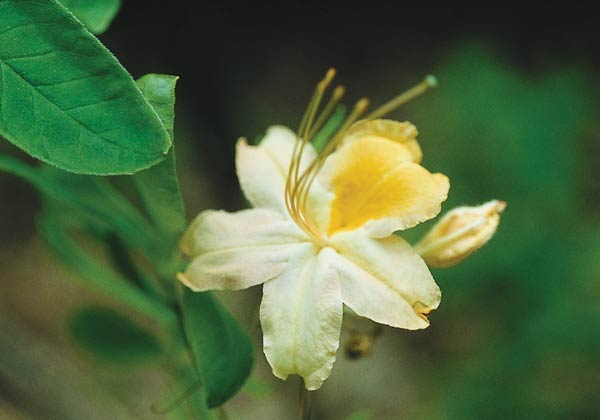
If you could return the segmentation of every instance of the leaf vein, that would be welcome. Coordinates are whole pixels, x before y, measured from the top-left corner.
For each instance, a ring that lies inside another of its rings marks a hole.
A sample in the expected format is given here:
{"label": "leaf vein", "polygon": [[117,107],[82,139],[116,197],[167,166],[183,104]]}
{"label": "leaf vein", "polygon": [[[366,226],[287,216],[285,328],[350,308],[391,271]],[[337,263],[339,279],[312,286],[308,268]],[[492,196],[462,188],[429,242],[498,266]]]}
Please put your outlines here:
{"label": "leaf vein", "polygon": [[29,22],[13,26],[10,27],[0,32],[0,36],[2,36],[14,30],[30,26],[40,25],[47,24],[55,24],[58,22],[54,21],[48,21],[44,22]]}
{"label": "leaf vein", "polygon": [[126,143],[120,145],[115,141],[106,137],[102,136],[103,133],[111,131],[115,131],[124,127],[116,127],[98,132],[94,130],[85,123],[71,115],[62,108],[43,93],[34,85],[29,82],[25,76],[20,73],[5,60],[0,59],[0,63],[2,63],[10,69],[15,74],[29,86],[33,87],[38,94],[42,97],[50,104],[61,111],[69,118],[92,134],[96,136],[100,139],[118,148],[121,147],[125,147]]}
{"label": "leaf vein", "polygon": [[55,50],[48,51],[41,53],[28,54],[21,56],[17,56],[5,58],[3,59],[5,62],[10,61],[25,59],[29,59],[40,58],[60,52],[62,51],[58,50],[53,49]]}
{"label": "leaf vein", "polygon": [[85,104],[75,106],[68,108],[64,108],[64,111],[68,113],[76,110],[80,110],[87,107],[91,107],[99,105],[105,103],[107,103],[120,99],[117,95],[116,97],[108,98],[104,98],[96,102]]}
{"label": "leaf vein", "polygon": [[84,76],[80,76],[65,80],[62,80],[54,82],[41,84],[35,84],[31,84],[37,88],[50,87],[51,87],[63,84],[79,81],[90,79],[103,76],[106,73],[96,73],[98,74],[93,74]]}

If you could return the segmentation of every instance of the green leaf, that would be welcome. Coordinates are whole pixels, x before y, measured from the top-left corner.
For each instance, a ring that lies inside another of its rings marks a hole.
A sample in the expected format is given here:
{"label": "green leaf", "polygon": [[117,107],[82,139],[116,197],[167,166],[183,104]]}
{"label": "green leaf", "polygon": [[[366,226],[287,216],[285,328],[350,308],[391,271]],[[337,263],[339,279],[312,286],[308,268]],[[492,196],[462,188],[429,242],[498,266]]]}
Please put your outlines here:
{"label": "green leaf", "polygon": [[68,9],[92,32],[96,34],[101,34],[106,30],[116,15],[121,5],[121,0],[60,0],[61,3]]}
{"label": "green leaf", "polygon": [[[140,195],[143,204],[153,223],[163,235],[165,249],[171,253],[186,226],[185,212],[175,167],[175,153],[173,147],[164,161],[147,170],[135,174],[133,180]],[[173,137],[175,93],[176,76],[149,74],[139,79],[137,83],[147,100],[154,108],[172,139]]]}
{"label": "green leaf", "polygon": [[175,101],[175,88],[178,76],[158,74],[147,74],[136,81],[137,86],[141,91],[145,98],[155,111],[160,119],[172,140],[174,136],[174,123],[175,113],[174,109]]}
{"label": "green leaf", "polygon": [[123,277],[81,248],[68,232],[66,227],[54,213],[47,212],[38,219],[38,230],[41,236],[64,264],[76,273],[84,284],[111,297],[152,320],[160,327],[169,330],[177,330],[177,318],[175,313],[167,306],[161,302],[152,298],[133,286]]}
{"label": "green leaf", "polygon": [[171,144],[167,131],[130,76],[109,51],[73,17],[71,13],[54,0],[0,0],[0,118],[0,134],[34,157],[71,172],[104,175],[133,173],[162,161]]}
{"label": "green leaf", "polygon": [[195,293],[184,288],[182,301],[184,329],[203,383],[208,407],[213,408],[223,404],[240,389],[250,374],[253,363],[253,348],[251,340],[234,318],[210,292]]}
{"label": "green leaf", "polygon": [[111,309],[103,307],[93,306],[80,309],[72,316],[69,322],[69,331],[78,346],[100,361],[122,365],[144,362],[161,356],[161,346],[155,337],[130,320]]}
{"label": "green leaf", "polygon": [[34,168],[12,157],[0,156],[0,169],[22,178],[38,189],[44,195],[48,198],[61,203],[66,211],[71,211],[80,219],[90,221],[99,227],[118,233],[129,246],[137,248],[143,251],[148,255],[152,255],[153,251],[154,241],[152,228],[135,207],[130,202],[111,186],[105,178],[89,176],[74,175],[51,167]]}

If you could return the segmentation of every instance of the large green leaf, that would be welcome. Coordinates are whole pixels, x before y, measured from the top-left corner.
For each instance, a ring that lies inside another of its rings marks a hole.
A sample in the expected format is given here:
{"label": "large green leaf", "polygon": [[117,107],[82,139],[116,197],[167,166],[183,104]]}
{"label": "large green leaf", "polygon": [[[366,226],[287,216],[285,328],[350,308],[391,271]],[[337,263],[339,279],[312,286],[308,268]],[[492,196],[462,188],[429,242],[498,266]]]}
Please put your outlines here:
{"label": "large green leaf", "polygon": [[130,320],[111,309],[97,306],[80,308],[71,318],[69,322],[69,332],[79,347],[100,361],[122,365],[128,365],[151,360],[161,355],[161,347],[158,340],[147,331]]}
{"label": "large green leaf", "polygon": [[183,316],[185,333],[190,344],[204,387],[207,403],[210,408],[216,407],[222,404],[240,389],[250,374],[253,362],[253,348],[251,340],[232,316],[210,292],[195,293],[185,289],[182,296]]}
{"label": "large green leaf", "polygon": [[[163,236],[165,249],[169,252],[174,248],[179,237],[185,228],[186,222],[184,206],[176,173],[174,148],[171,148],[167,158],[161,163],[134,175],[133,179],[146,210],[151,219]],[[149,74],[139,79],[137,83],[147,100],[154,108],[172,139],[173,136],[175,93],[176,76]]]}
{"label": "large green leaf", "polygon": [[73,17],[71,13],[54,0],[0,0],[0,134],[33,156],[58,167],[72,172],[103,175],[133,173],[162,161],[171,144],[168,133],[153,109],[144,98],[131,77],[105,47]]}
{"label": "large green leaf", "polygon": [[59,0],[67,8],[92,32],[96,34],[103,33],[108,27],[116,15],[121,5],[121,0]]}

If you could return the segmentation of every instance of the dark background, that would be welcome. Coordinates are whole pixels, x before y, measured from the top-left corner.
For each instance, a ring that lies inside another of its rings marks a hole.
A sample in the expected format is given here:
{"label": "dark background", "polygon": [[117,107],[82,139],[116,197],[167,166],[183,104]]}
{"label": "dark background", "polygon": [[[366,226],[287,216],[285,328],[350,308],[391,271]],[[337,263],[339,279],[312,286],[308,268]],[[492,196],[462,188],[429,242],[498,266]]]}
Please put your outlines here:
{"label": "dark background", "polygon": [[521,3],[513,5],[490,4],[475,6],[469,3],[435,6],[425,2],[365,2],[358,5],[342,2],[305,3],[301,2],[256,2],[223,4],[177,0],[167,7],[161,2],[144,2],[144,8],[126,0],[110,31],[101,38],[135,77],[150,72],[180,75],[178,99],[190,129],[201,130],[204,136],[195,140],[203,156],[211,156],[204,161],[231,190],[236,184],[233,168],[228,162],[235,140],[242,135],[250,137],[264,130],[265,124],[280,123],[296,127],[313,85],[330,66],[337,69],[341,83],[347,85],[350,102],[366,95],[380,103],[419,80],[423,75],[434,70],[442,57],[458,45],[475,40],[488,44],[494,53],[502,56],[502,65],[530,75],[547,67],[581,65],[591,69],[600,62],[598,24],[594,12],[582,8]]}

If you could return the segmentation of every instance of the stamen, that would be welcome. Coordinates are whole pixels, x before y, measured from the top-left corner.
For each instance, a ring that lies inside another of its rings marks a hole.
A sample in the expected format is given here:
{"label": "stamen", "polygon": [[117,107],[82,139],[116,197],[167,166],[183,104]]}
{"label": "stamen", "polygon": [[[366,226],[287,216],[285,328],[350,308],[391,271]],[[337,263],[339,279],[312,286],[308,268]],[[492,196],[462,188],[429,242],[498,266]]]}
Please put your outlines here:
{"label": "stamen", "polygon": [[326,157],[330,154],[337,145],[342,138],[345,133],[356,120],[365,112],[369,105],[370,101],[366,98],[361,98],[355,105],[352,111],[348,117],[340,127],[337,132],[332,138],[319,156],[319,161],[324,161]]}
{"label": "stamen", "polygon": [[437,79],[432,75],[427,75],[421,83],[402,93],[378,108],[368,115],[367,115],[366,119],[377,119],[391,112],[400,106],[419,96],[428,90],[437,87]]}
{"label": "stamen", "polygon": [[[363,98],[355,104],[353,110],[330,141],[325,148],[303,173],[293,191],[293,196],[297,198],[299,202],[299,208],[301,216],[305,219],[305,213],[307,208],[308,196],[311,187],[318,173],[322,167],[327,156],[332,152],[344,135],[347,130],[366,110],[369,104],[368,98]],[[312,221],[309,219],[305,221],[310,229],[318,230]]]}
{"label": "stamen", "polygon": [[[308,207],[308,198],[311,187],[326,159],[335,149],[343,139],[348,129],[365,113],[369,103],[369,99],[363,98],[358,101],[349,115],[337,130],[317,158],[312,162],[300,173],[302,156],[306,146],[331,115],[345,93],[345,89],[342,85],[335,88],[328,102],[315,122],[316,115],[324,95],[335,75],[335,69],[330,69],[316,87],[312,97],[302,119],[295,142],[289,167],[285,190],[285,201],[288,212],[297,225],[316,242],[321,244],[324,242],[321,234],[315,223],[307,213]],[[368,115],[365,119],[374,119],[385,115],[437,85],[435,77],[429,75],[419,84],[392,99]]]}
{"label": "stamen", "polygon": [[309,138],[313,139],[312,138],[320,129],[323,125],[329,118],[345,93],[345,87],[339,84],[334,90],[332,94],[330,99],[319,117],[317,121],[314,125],[309,134]]}
{"label": "stamen", "polygon": [[305,171],[299,182],[302,182],[304,177],[307,177],[309,172],[318,172],[326,158],[335,148],[347,130],[366,110],[369,104],[369,100],[366,98],[361,98],[355,105],[351,113],[340,127],[324,149]]}
{"label": "stamen", "polygon": [[307,109],[307,113],[308,117],[303,131],[299,131],[298,135],[299,135],[301,142],[300,150],[298,152],[297,163],[294,174],[294,179],[297,180],[299,175],[300,160],[304,150],[305,145],[310,141],[310,134],[316,113],[325,92],[336,74],[335,69],[331,68],[328,71],[324,79],[319,82],[316,87],[312,109]]}
{"label": "stamen", "polygon": [[[319,90],[318,85],[312,96],[308,106],[302,118],[292,153],[290,164],[288,170],[288,174],[291,174],[297,162],[298,158],[298,151],[301,140],[301,135],[305,130],[310,114],[315,104],[318,99],[318,92]],[[290,176],[288,176],[286,184],[286,192],[287,190],[287,183],[291,183],[292,180]]]}
{"label": "stamen", "polygon": [[286,182],[285,193],[285,202],[287,210],[294,221],[307,233],[317,239],[320,239],[318,234],[313,231],[307,223],[304,216],[298,206],[298,201],[295,192],[297,188],[300,175],[299,172],[304,148],[310,140],[310,136],[313,131],[313,124],[315,116],[324,94],[335,75],[335,69],[331,68],[317,85],[307,108],[301,122],[293,149]]}
{"label": "stamen", "polygon": [[330,83],[335,74],[335,69],[329,69],[324,78],[317,85],[305,112],[302,118],[293,152],[290,166],[291,166],[297,163],[298,155],[302,156],[297,147],[304,141],[304,136],[308,128],[310,128],[312,121],[320,103],[323,94],[327,87]]}
{"label": "stamen", "polygon": [[[300,198],[303,194],[302,191],[305,186],[304,184],[310,173],[323,153],[306,168],[302,175],[299,176],[297,167],[294,175],[295,179],[295,184],[292,190],[292,197]],[[331,98],[324,110],[318,122],[321,120],[326,120],[322,117],[327,113],[330,114],[333,110],[338,101],[339,101],[345,92],[345,88],[342,86],[338,86],[333,93]],[[298,214],[302,217],[302,209],[305,209],[305,205],[302,205],[302,198],[296,202],[296,204],[300,203]],[[345,126],[349,126],[353,121],[349,124],[347,124],[352,115],[351,115],[337,132],[342,132]],[[307,194],[311,183],[314,178],[313,176],[311,180],[306,187],[306,194]],[[328,143],[331,144],[332,140]],[[307,143],[303,143],[303,145]]]}

